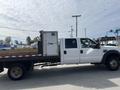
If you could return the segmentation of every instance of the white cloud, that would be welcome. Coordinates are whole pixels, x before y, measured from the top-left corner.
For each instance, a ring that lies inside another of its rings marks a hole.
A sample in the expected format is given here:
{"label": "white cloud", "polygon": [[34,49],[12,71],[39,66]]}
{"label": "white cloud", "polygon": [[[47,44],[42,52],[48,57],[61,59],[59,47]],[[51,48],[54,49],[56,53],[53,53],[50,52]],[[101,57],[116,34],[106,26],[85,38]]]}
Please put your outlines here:
{"label": "white cloud", "polygon": [[[87,32],[88,36],[93,37],[103,36],[109,29],[115,29],[120,27],[119,21],[120,19],[120,12],[119,14],[120,6],[120,1],[118,0],[0,0],[0,26],[4,27],[8,27],[16,29],[24,29],[29,31],[50,30],[55,30],[59,31],[59,36],[62,37],[68,37],[69,35],[68,31],[70,30],[70,26],[73,25],[75,30],[75,18],[74,20],[71,16],[75,14],[81,14],[82,16],[83,17],[79,18],[79,35],[80,37],[84,36],[84,28],[87,28]],[[38,33],[28,32],[26,32],[2,28],[0,28],[0,35],[11,35],[15,37],[22,37],[19,39],[22,39],[29,35],[30,35],[33,37],[37,35],[38,35]]]}

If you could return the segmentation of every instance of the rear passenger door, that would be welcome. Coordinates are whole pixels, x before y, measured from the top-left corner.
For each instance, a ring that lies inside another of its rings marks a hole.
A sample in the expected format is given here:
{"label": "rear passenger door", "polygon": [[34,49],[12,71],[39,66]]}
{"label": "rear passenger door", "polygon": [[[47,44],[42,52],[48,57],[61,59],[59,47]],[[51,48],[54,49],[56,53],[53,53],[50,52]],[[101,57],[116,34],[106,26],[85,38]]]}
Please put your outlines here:
{"label": "rear passenger door", "polygon": [[75,64],[79,63],[80,57],[79,58],[80,54],[79,47],[78,48],[79,44],[78,46],[78,40],[76,39],[64,39],[64,44],[63,48],[64,46],[63,53],[63,58],[62,63],[65,64]]}

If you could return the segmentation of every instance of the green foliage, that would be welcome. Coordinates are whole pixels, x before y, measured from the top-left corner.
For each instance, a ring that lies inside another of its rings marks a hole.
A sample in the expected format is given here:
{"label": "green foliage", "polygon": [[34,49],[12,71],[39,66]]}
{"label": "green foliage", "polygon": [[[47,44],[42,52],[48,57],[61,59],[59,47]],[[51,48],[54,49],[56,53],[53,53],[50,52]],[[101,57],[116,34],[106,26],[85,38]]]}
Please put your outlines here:
{"label": "green foliage", "polygon": [[31,37],[29,35],[26,39],[27,45],[31,45]]}
{"label": "green foliage", "polygon": [[5,39],[5,44],[6,44],[10,45],[11,39],[10,35],[9,37],[8,35]]}

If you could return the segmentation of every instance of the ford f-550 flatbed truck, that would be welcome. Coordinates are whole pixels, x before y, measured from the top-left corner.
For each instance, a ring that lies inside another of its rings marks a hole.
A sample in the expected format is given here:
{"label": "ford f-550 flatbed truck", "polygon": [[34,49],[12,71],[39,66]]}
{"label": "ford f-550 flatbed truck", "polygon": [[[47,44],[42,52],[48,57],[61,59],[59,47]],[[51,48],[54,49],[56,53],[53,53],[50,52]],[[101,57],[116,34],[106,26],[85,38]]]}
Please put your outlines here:
{"label": "ford f-550 flatbed truck", "polygon": [[8,69],[8,77],[13,80],[19,80],[23,78],[26,74],[29,71],[37,64],[41,65],[42,66],[51,66],[55,65],[72,64],[77,64],[88,63],[97,64],[101,64],[105,65],[108,69],[114,71],[119,69],[120,61],[120,49],[119,47],[105,46],[100,46],[100,44],[88,38],[63,38],[58,40],[58,32],[56,31],[41,31],[41,36],[40,34],[41,39],[38,43],[38,52],[34,54],[15,55],[7,55],[1,56],[0,54],[0,72],[4,71],[4,67]]}

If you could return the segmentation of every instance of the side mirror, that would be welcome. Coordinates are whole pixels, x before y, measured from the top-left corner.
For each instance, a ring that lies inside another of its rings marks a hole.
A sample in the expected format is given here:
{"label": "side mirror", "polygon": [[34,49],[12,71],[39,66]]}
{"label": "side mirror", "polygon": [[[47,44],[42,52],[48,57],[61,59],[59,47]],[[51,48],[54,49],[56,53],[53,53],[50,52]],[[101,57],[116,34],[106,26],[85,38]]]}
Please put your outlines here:
{"label": "side mirror", "polygon": [[95,47],[93,48],[97,49],[100,49],[100,43],[97,43]]}
{"label": "side mirror", "polygon": [[89,47],[92,47],[94,49],[100,49],[100,44],[98,43],[96,44],[95,44]]}

